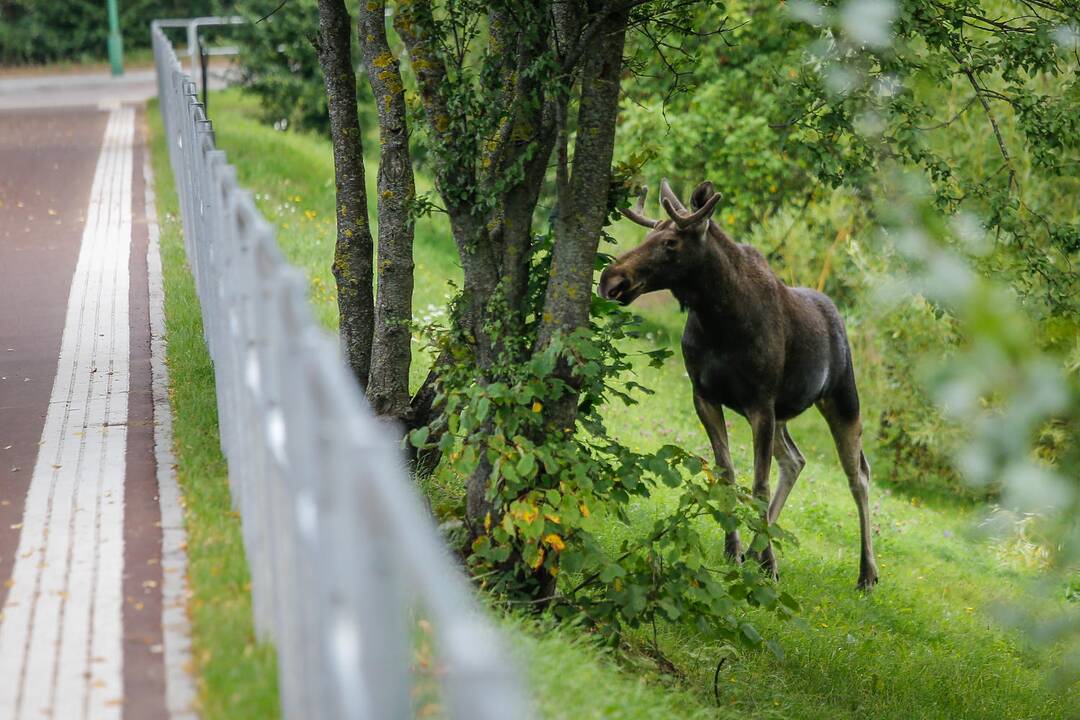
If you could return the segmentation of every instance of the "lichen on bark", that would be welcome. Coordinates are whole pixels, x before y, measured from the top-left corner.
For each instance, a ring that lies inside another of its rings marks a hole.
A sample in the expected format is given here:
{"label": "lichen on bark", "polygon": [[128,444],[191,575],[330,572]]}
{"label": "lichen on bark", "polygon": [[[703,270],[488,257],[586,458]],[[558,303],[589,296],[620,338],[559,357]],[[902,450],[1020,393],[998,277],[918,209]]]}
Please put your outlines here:
{"label": "lichen on bark", "polygon": [[365,69],[378,113],[379,130],[378,213],[378,270],[372,364],[368,387],[368,397],[376,413],[407,425],[410,420],[411,401],[409,390],[413,277],[413,245],[414,223],[411,206],[415,197],[415,186],[410,153],[404,89],[398,62],[391,50],[386,36],[385,3],[381,0],[364,3],[358,13],[358,36]]}

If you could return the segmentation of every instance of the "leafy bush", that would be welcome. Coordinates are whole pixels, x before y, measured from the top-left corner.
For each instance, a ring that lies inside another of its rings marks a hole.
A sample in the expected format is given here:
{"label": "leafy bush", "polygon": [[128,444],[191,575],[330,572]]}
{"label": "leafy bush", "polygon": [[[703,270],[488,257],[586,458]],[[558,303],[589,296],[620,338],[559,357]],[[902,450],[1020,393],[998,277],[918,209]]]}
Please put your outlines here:
{"label": "leafy bush", "polygon": [[926,373],[920,360],[930,356],[939,361],[953,353],[959,338],[955,320],[919,295],[905,299],[876,317],[876,328],[881,360],[881,380],[878,401],[880,408],[877,429],[877,477],[902,486],[930,489],[937,488],[960,494],[971,492],[954,469],[952,459],[964,439],[962,431],[946,420],[926,390]]}
{"label": "leafy bush", "polygon": [[[66,2],[43,2],[31,0],[0,0],[0,65],[37,64],[68,60],[73,61],[107,58],[108,21],[105,3],[100,0],[70,0]],[[196,0],[189,2],[174,0],[126,0],[119,3],[119,21],[125,49],[147,48],[150,44],[149,24],[153,19],[169,17],[194,17],[210,14],[213,0]]]}
{"label": "leafy bush", "polygon": [[[653,156],[646,174],[673,177],[685,187],[709,178],[726,194],[716,220],[738,240],[755,244],[786,283],[821,288],[836,301],[851,326],[869,436],[878,438],[868,445],[877,473],[907,487],[970,493],[951,463],[954,452],[964,443],[964,429],[950,422],[932,400],[919,358],[947,356],[965,340],[954,319],[924,295],[882,309],[877,294],[882,278],[902,272],[903,254],[872,238],[876,220],[869,211],[882,185],[875,173],[885,160],[902,162],[927,177],[936,208],[973,227],[944,239],[984,276],[1008,282],[1039,325],[1041,346],[1066,353],[1078,330],[1075,261],[1078,250],[1075,168],[1078,76],[1060,61],[1068,45],[1055,49],[1050,31],[1059,19],[1031,18],[1033,32],[964,33],[964,12],[945,16],[916,4],[899,3],[897,51],[852,50],[836,9],[853,3],[770,4],[729,2],[723,10],[700,9],[695,26],[701,33],[687,37],[644,35],[636,37],[639,76],[629,88],[620,127],[621,156],[646,150]],[[970,51],[990,102],[1001,105],[992,128],[948,48]],[[1038,452],[1047,459],[1062,456],[1061,431],[1044,430]],[[815,12],[813,23],[837,25],[826,32],[796,19]],[[1003,158],[995,132],[999,130],[1012,159]]]}
{"label": "leafy bush", "polygon": [[259,100],[267,120],[290,127],[326,130],[328,126],[326,94],[314,44],[318,25],[317,4],[315,0],[296,0],[286,3],[270,16],[256,24],[273,7],[257,0],[239,0],[235,5],[235,11],[250,21],[237,30],[237,41],[241,50],[238,60],[242,69],[242,82]]}
{"label": "leafy bush", "polygon": [[[257,22],[274,7],[258,0],[237,0],[232,6],[234,12],[248,18],[248,24],[233,29],[241,50],[238,60],[242,70],[242,82],[259,100],[266,120],[282,128],[328,132],[329,125],[325,87],[314,43],[317,37],[318,15],[316,0],[291,0],[263,21]],[[357,69],[358,102],[362,129],[375,129],[375,113],[367,80],[358,61],[358,50],[354,41],[354,65]]]}
{"label": "leafy bush", "polygon": [[790,121],[791,107],[782,102],[780,87],[791,80],[783,70],[795,66],[806,35],[787,27],[782,12],[757,10],[749,4],[734,3],[721,10],[702,5],[694,25],[706,32],[718,28],[731,28],[705,37],[672,35],[658,46],[648,36],[634,36],[639,76],[628,87],[621,118],[619,142],[626,153],[648,149],[655,157],[655,165],[678,184],[692,187],[709,178],[724,195],[723,206],[714,219],[726,230],[751,228],[765,221],[792,200],[805,207],[815,189],[808,168],[810,159],[799,155],[800,145],[784,145],[781,125]]}

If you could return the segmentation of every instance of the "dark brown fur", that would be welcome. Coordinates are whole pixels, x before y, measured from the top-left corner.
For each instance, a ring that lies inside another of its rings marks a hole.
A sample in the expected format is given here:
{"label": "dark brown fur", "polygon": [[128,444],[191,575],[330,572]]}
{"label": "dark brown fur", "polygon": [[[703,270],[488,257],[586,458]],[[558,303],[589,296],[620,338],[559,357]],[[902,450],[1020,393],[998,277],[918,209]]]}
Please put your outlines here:
{"label": "dark brown fur", "polygon": [[[711,183],[702,183],[693,193],[690,213],[663,182],[661,188],[662,201],[672,220],[653,221],[641,215],[644,192],[637,208],[625,214],[652,229],[642,244],[611,263],[600,276],[599,293],[627,305],[643,293],[669,289],[688,312],[682,343],[685,364],[693,388],[695,408],[707,432],[721,473],[728,482],[735,482],[722,407],[726,406],[749,420],[754,438],[754,495],[769,503],[768,522],[775,522],[805,462],[785,424],[815,404],[828,423],[859,511],[861,536],[860,588],[869,589],[878,581],[872,546],[868,499],[869,467],[861,448],[861,420],[851,352],[842,318],[829,297],[812,289],[787,287],[772,271],[762,254],[751,246],[734,242],[709,219],[718,199]],[[776,458],[781,472],[776,494],[770,500],[769,477],[772,457]],[[777,564],[770,546],[757,558],[775,577]],[[737,531],[726,537],[726,551],[735,558],[741,555]]]}

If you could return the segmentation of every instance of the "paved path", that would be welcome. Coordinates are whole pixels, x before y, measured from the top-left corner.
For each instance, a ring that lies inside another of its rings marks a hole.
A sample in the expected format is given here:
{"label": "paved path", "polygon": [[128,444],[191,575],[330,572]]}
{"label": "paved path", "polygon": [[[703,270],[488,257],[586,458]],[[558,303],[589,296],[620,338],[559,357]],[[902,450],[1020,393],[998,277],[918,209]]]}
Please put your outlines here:
{"label": "paved path", "polygon": [[140,103],[156,95],[155,75],[153,69],[135,69],[126,72],[116,79],[106,71],[92,72],[68,73],[60,75],[38,74],[0,78],[0,110],[31,109],[96,106],[102,97],[106,97],[115,102]]}
{"label": "paved path", "polygon": [[[0,718],[190,718],[193,695],[186,670],[188,646],[183,598],[184,563],[182,531],[171,462],[158,466],[154,454],[169,452],[159,338],[153,338],[159,362],[153,363],[151,325],[160,333],[160,264],[156,255],[156,227],[146,213],[145,152],[142,109],[122,103],[129,95],[95,96],[92,107],[59,108],[63,82],[49,87],[38,109],[0,111],[0,598]],[[152,378],[158,381],[156,414]]]}

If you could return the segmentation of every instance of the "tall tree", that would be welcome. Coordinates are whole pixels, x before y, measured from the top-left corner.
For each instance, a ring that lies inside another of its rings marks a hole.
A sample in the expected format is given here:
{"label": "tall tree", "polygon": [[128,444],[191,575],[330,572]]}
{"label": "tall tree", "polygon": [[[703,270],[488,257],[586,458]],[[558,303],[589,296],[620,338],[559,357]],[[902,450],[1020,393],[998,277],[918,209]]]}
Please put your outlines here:
{"label": "tall tree", "polygon": [[[426,3],[402,3],[393,23],[408,50],[424,112],[438,190],[443,199],[465,275],[458,322],[474,353],[477,383],[493,382],[496,366],[509,360],[522,363],[548,347],[554,337],[567,335],[588,324],[592,279],[597,246],[610,206],[611,169],[628,10],[639,3],[532,0],[528,2],[447,3],[445,14]],[[535,252],[533,218],[556,143],[559,149],[554,185],[557,202],[550,276],[534,342],[523,344],[522,323],[528,319],[529,263]],[[487,517],[491,464],[481,457],[468,482],[468,518],[475,531]],[[556,429],[572,428],[577,404],[573,391],[544,411]],[[574,386],[564,363],[557,370]]]}
{"label": "tall tree", "polygon": [[351,58],[351,19],[343,0],[318,0],[319,27],[315,43],[326,87],[334,161],[337,208],[336,216],[337,232],[333,270],[336,281],[342,346],[347,361],[357,379],[366,387],[370,368],[374,322],[372,268],[373,242],[368,219],[362,139],[357,110],[356,78]]}
{"label": "tall tree", "polygon": [[362,138],[357,109],[356,75],[353,68],[351,19],[343,0],[318,0],[319,31],[315,43],[326,87],[335,173],[337,205],[337,238],[333,268],[337,286],[341,340],[346,359],[378,415],[406,424],[410,420],[409,371],[411,360],[411,311],[413,276],[413,220],[410,212],[415,195],[413,173],[409,152],[404,91],[398,64],[387,43],[384,2],[363,3],[359,11],[358,28],[365,69],[378,110],[380,138],[379,168],[377,184],[378,228],[377,298],[373,290],[373,242],[368,215]]}
{"label": "tall tree", "polygon": [[385,1],[362,2],[358,14],[358,30],[362,55],[378,114],[380,149],[377,190],[378,198],[378,274],[373,357],[367,393],[374,409],[379,415],[407,423],[410,413],[409,374],[411,359],[411,338],[413,271],[413,226],[412,207],[415,197],[414,176],[410,157],[404,86],[397,59],[392,52],[386,36]]}

